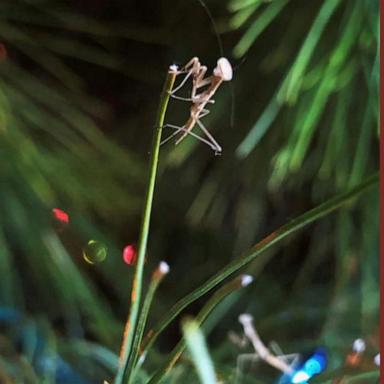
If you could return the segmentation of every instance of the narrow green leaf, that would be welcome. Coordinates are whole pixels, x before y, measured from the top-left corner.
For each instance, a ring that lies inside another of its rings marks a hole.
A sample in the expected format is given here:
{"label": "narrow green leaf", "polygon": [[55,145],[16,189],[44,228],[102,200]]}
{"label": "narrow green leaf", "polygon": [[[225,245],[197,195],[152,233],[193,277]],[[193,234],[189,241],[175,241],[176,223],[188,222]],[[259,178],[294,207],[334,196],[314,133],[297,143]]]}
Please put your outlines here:
{"label": "narrow green leaf", "polygon": [[263,137],[266,133],[275,119],[281,108],[281,104],[277,102],[276,95],[274,95],[262,114],[255,124],[251,129],[247,135],[243,140],[236,150],[236,153],[239,158],[243,158],[247,157]]}
{"label": "narrow green leaf", "polygon": [[289,166],[291,172],[297,171],[301,166],[310,144],[318,122],[325,108],[327,102],[331,93],[335,90],[338,78],[341,70],[348,59],[348,55],[356,41],[357,33],[356,25],[360,22],[361,18],[360,11],[358,6],[354,6],[349,15],[346,26],[344,30],[339,43],[332,53],[326,70],[316,92],[315,97],[309,110],[305,117],[303,122],[300,126],[300,133],[290,159]]}
{"label": "narrow green leaf", "polygon": [[240,57],[244,55],[248,50],[257,38],[271,23],[279,14],[288,2],[288,0],[276,0],[271,2],[263,12],[246,32],[242,37],[233,50],[233,55],[236,57]]}
{"label": "narrow green leaf", "polygon": [[255,12],[259,7],[262,3],[256,3],[240,10],[230,19],[229,24],[232,29],[235,30],[241,27]]}
{"label": "narrow green leaf", "polygon": [[143,305],[141,309],[136,332],[134,338],[133,344],[132,353],[129,359],[127,369],[127,382],[130,383],[135,379],[135,375],[136,371],[135,368],[139,358],[140,347],[146,324],[149,312],[154,296],[159,285],[165,275],[169,272],[169,268],[168,264],[162,261],[153,273],[147,293],[144,300]]}
{"label": "narrow green leaf", "polygon": [[229,2],[228,6],[228,10],[234,12],[247,8],[256,4],[260,4],[264,2],[266,0],[233,0]]}
{"label": "narrow green leaf", "polygon": [[301,80],[303,77],[310,60],[323,33],[327,24],[341,2],[341,0],[326,0],[323,4],[297,56],[295,61],[290,70],[279,92],[278,96],[279,100],[290,100],[296,96],[301,84]]}
{"label": "narrow green leaf", "polygon": [[182,329],[186,344],[191,356],[199,377],[202,384],[216,384],[216,377],[213,363],[209,353],[203,333],[201,330],[197,321],[193,319],[185,319],[182,323]]}
{"label": "narrow green leaf", "polygon": [[263,252],[284,239],[289,235],[296,232],[307,225],[333,212],[368,189],[377,184],[379,175],[375,174],[370,177],[364,182],[349,191],[339,195],[312,209],[284,225],[273,232],[258,243],[242,256],[224,267],[211,278],[199,287],[179,301],[172,307],[168,313],[151,332],[144,347],[146,351],[151,347],[159,335],[182,310],[211,290],[228,277],[253,261]]}
{"label": "narrow green leaf", "polygon": [[[201,326],[216,307],[226,298],[232,293],[242,287],[248,286],[252,281],[252,277],[248,275],[243,275],[234,279],[217,290],[200,311],[196,317],[195,321]],[[170,354],[167,360],[164,364],[152,377],[147,384],[156,384],[161,382],[174,366],[182,354],[185,348],[185,340],[181,339]]]}

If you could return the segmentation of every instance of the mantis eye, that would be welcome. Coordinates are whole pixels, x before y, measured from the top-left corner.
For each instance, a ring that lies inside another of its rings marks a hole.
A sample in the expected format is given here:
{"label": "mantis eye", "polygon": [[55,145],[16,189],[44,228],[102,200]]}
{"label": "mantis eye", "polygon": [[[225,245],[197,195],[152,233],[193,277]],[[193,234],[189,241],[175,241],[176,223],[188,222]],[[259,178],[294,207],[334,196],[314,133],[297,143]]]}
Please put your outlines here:
{"label": "mantis eye", "polygon": [[230,81],[232,78],[233,73],[231,64],[229,62],[226,58],[222,57],[218,59],[216,68],[215,68],[213,72],[215,76],[222,78],[225,81]]}

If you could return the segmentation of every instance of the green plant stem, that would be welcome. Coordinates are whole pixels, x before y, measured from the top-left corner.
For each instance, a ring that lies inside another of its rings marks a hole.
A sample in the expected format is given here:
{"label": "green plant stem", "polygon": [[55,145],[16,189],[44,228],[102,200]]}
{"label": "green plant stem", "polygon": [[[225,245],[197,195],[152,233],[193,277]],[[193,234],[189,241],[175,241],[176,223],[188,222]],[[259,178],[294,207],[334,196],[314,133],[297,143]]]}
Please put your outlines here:
{"label": "green plant stem", "polygon": [[171,91],[176,77],[176,71],[170,66],[160,98],[160,103],[157,116],[152,145],[148,183],[139,242],[138,241],[137,262],[132,289],[130,313],[126,324],[120,358],[120,362],[114,383],[117,384],[122,384],[132,347],[140,305],[145,256],[147,247],[148,236],[155,184],[159,154],[162,130],[163,125]]}
{"label": "green plant stem", "polygon": [[[232,280],[219,289],[202,308],[196,317],[196,321],[199,326],[206,320],[209,315],[218,304],[231,293],[240,288],[243,287],[241,283],[243,278],[241,276]],[[154,375],[148,382],[147,384],[156,384],[161,382],[164,378],[170,371],[176,363],[182,354],[185,349],[186,345],[185,340],[181,339],[171,352],[167,360],[163,365]]]}
{"label": "green plant stem", "polygon": [[349,191],[336,196],[303,214],[277,229],[254,246],[246,253],[223,268],[207,281],[175,304],[168,312],[167,316],[162,319],[154,329],[150,330],[150,333],[143,348],[145,352],[149,350],[159,335],[181,311],[208,292],[225,279],[246,265],[253,261],[263,252],[284,239],[289,235],[295,232],[309,224],[333,212],[348,202],[353,198],[361,194],[378,182],[378,175],[374,174],[360,184]]}
{"label": "green plant stem", "polygon": [[132,352],[129,358],[127,368],[127,377],[126,382],[129,384],[134,380],[136,371],[136,367],[140,352],[140,346],[142,339],[149,312],[150,307],[157,289],[165,274],[161,273],[159,266],[153,274],[151,279],[150,284],[141,309],[137,327],[134,337]]}

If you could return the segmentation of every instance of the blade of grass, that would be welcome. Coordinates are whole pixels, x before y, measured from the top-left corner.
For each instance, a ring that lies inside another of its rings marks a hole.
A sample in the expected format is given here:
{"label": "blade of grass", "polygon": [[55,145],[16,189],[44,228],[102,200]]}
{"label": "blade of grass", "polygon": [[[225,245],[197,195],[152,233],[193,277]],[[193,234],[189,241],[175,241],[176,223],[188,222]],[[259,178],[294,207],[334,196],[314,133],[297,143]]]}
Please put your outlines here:
{"label": "blade of grass", "polygon": [[236,150],[236,153],[239,158],[243,158],[247,157],[263,137],[270,127],[278,114],[280,110],[282,105],[277,100],[276,95],[274,95],[260,117],[240,144]]}
{"label": "blade of grass", "polygon": [[20,51],[38,64],[58,80],[62,82],[62,84],[74,91],[83,89],[84,84],[80,77],[75,74],[64,62],[57,57],[41,47],[35,39],[22,32],[20,29],[13,27],[9,24],[0,22],[0,34],[3,39],[12,43]]}
{"label": "blade of grass", "polygon": [[152,303],[155,293],[159,285],[163,278],[169,271],[169,266],[165,262],[161,262],[153,273],[148,290],[148,291],[144,300],[143,306],[140,312],[137,328],[134,339],[131,357],[129,359],[127,369],[127,384],[131,383],[135,378],[135,371],[134,367],[136,366],[138,359],[140,350],[140,346],[144,332],[149,312],[150,307]]}
{"label": "blade of grass", "polygon": [[236,12],[236,13],[231,19],[229,22],[230,28],[234,30],[238,29],[254,14],[257,9],[262,4],[260,3],[256,3],[251,5]]}
{"label": "blade of grass", "polygon": [[343,138],[348,126],[348,111],[351,101],[352,89],[349,86],[339,93],[337,98],[333,120],[331,126],[330,132],[328,135],[328,139],[319,171],[319,176],[323,179],[330,178],[334,170],[333,169],[333,165],[338,163],[337,158],[340,153],[343,153]]}
{"label": "blade of grass", "polygon": [[286,178],[288,174],[289,161],[292,156],[292,152],[299,137],[301,132],[301,127],[312,104],[312,100],[317,89],[311,89],[306,92],[305,97],[301,97],[298,102],[295,109],[288,109],[287,112],[294,123],[291,128],[289,135],[287,138],[287,142],[276,154],[273,159],[273,169],[269,181],[269,188],[274,191]]}
{"label": "blade of grass", "polygon": [[307,225],[333,212],[374,185],[378,183],[378,175],[374,174],[360,184],[349,191],[336,196],[303,214],[277,229],[254,246],[246,253],[223,268],[207,281],[175,304],[169,311],[167,316],[162,319],[155,328],[150,331],[151,335],[145,344],[143,350],[148,351],[159,335],[181,311],[208,292],[228,277],[256,259],[261,253],[270,248],[284,239],[289,235],[296,232]]}
{"label": "blade of grass", "polygon": [[205,338],[203,333],[199,326],[199,324],[196,320],[191,318],[188,318],[182,321],[182,329],[184,338],[185,338],[187,347],[190,353],[198,375],[202,384],[216,384],[216,376],[214,366],[207,347]]}
{"label": "blade of grass", "polygon": [[[4,81],[4,85],[9,88],[14,87],[25,94],[25,99],[28,104],[38,106],[44,114],[48,114],[53,118],[60,118],[61,123],[68,125],[78,132],[81,136],[96,146],[101,152],[112,154],[114,159],[118,153],[126,159],[123,161],[129,161],[129,167],[134,167],[134,163],[127,158],[127,151],[124,151],[110,141],[106,140],[105,137],[97,127],[91,117],[80,109],[62,94],[47,86],[34,76],[15,65],[5,63],[0,68],[1,75]],[[41,108],[40,103],[44,107]]]}
{"label": "blade of grass", "polygon": [[360,132],[358,139],[356,150],[351,169],[351,171],[348,182],[348,186],[354,185],[362,179],[366,168],[369,161],[369,156],[368,156],[371,140],[376,128],[371,111],[371,95],[368,95],[367,106],[364,114]]}
{"label": "blade of grass", "polygon": [[312,105],[305,118],[300,128],[301,131],[294,148],[289,163],[289,167],[292,172],[297,171],[301,166],[310,144],[318,122],[321,116],[324,111],[330,95],[335,89],[336,81],[339,77],[340,71],[348,60],[349,55],[356,41],[358,31],[354,28],[361,20],[360,9],[358,5],[353,7],[350,13],[344,29],[339,43],[332,53],[328,66],[323,76],[323,80],[319,85],[312,103]]}
{"label": "blade of grass", "polygon": [[119,368],[114,383],[117,384],[122,384],[127,367],[129,357],[132,352],[132,345],[136,329],[137,320],[140,304],[145,257],[149,232],[150,221],[158,163],[161,137],[166,112],[171,92],[175,79],[177,73],[174,66],[171,66],[168,71],[163,90],[161,95],[158,113],[153,138],[147,189],[143,214],[143,218],[138,246],[137,256],[137,260],[131,296],[131,304],[130,313],[128,318],[121,351]]}
{"label": "blade of grass", "polygon": [[263,2],[263,0],[235,0],[228,3],[228,10],[232,12],[234,12],[247,8],[256,4],[262,4]]}
{"label": "blade of grass", "polygon": [[252,25],[243,36],[234,48],[233,53],[234,57],[242,57],[248,50],[257,38],[270,24],[279,14],[288,2],[288,0],[279,0],[271,3]]}
{"label": "blade of grass", "polygon": [[336,77],[330,73],[326,73],[324,79],[320,84],[316,91],[312,105],[307,112],[307,114],[303,116],[303,124],[296,123],[300,130],[300,132],[292,148],[288,168],[290,172],[296,172],[302,164],[306,154],[312,138],[315,133],[315,129],[325,109],[331,93],[334,87]]}
{"label": "blade of grass", "polygon": [[369,152],[370,144],[375,133],[377,122],[377,104],[378,100],[377,96],[378,84],[378,80],[376,76],[378,72],[377,63],[377,55],[375,61],[373,64],[372,68],[364,68],[368,90],[368,96],[366,102],[366,108],[363,119],[361,124],[361,128],[357,144],[350,175],[349,177],[348,184],[350,186],[355,184],[361,180],[369,160],[367,155]]}
{"label": "blade of grass", "polygon": [[[249,285],[253,281],[250,275],[243,275],[232,280],[223,286],[218,290],[215,293],[202,308],[196,317],[196,321],[199,326],[203,324],[210,314],[217,306],[220,303],[233,292],[242,287]],[[154,375],[147,384],[153,384],[160,383],[163,379],[170,371],[179,359],[185,349],[185,340],[181,339],[170,354],[167,360],[164,364]]]}
{"label": "blade of grass", "polygon": [[300,50],[292,67],[283,83],[278,96],[278,100],[290,100],[296,97],[301,84],[300,78],[302,79],[311,58],[328,22],[341,2],[340,0],[326,0],[323,4]]}

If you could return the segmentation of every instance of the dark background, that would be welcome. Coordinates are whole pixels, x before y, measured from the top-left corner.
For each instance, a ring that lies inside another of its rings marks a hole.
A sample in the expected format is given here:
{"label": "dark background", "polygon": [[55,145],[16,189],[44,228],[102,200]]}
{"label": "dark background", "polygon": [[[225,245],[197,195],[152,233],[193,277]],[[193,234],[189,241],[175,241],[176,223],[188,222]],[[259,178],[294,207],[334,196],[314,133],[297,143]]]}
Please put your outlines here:
{"label": "dark background", "polygon": [[[181,66],[195,56],[212,71],[220,55],[228,58],[234,67],[233,80],[220,86],[205,125],[224,149],[222,155],[216,158],[210,148],[188,137],[176,148],[171,141],[162,147],[146,265],[147,277],[162,259],[169,263],[172,271],[159,288],[150,316],[151,325],[161,318],[171,305],[279,226],[338,193],[352,188],[376,170],[378,151],[378,3],[374,1],[207,1],[205,6],[194,0],[152,1],[37,1],[3,1],[0,5],[0,251],[0,317],[3,329],[0,345],[2,381],[7,382],[75,382],[98,382],[112,376],[117,354],[128,309],[133,268],[122,261],[122,248],[137,242],[146,182],[150,145],[161,88],[169,65],[175,63]],[[343,363],[354,339],[361,337],[367,339],[370,356],[378,351],[378,291],[377,192],[374,188],[349,205],[281,242],[244,270],[256,277],[252,286],[228,299],[210,318],[208,343],[219,373],[233,383],[237,355],[243,353],[226,338],[229,331],[241,332],[237,318],[243,311],[252,313],[261,338],[278,341],[285,352],[308,350],[322,344],[330,350],[330,369]],[[144,369],[152,373],[180,336],[178,320],[167,329]],[[82,250],[91,238],[107,248],[108,256],[102,263],[90,265],[82,258]],[[181,126],[188,117],[188,103],[172,100],[165,120]],[[307,53],[309,60],[294,83],[295,90],[289,94],[283,83],[289,73],[298,71],[297,56],[302,64]],[[59,355],[72,374],[52,373],[46,366]],[[70,215],[70,224],[63,227],[52,218],[51,209],[58,206]],[[202,298],[186,311],[195,315],[207,298]],[[103,363],[95,363],[96,348],[102,348]],[[183,361],[180,370],[188,375],[188,362]],[[250,135],[260,135],[255,143]],[[372,369],[371,361],[363,369]]]}

